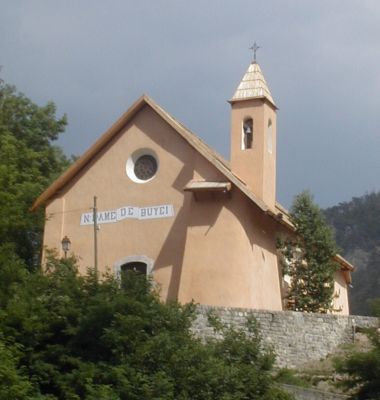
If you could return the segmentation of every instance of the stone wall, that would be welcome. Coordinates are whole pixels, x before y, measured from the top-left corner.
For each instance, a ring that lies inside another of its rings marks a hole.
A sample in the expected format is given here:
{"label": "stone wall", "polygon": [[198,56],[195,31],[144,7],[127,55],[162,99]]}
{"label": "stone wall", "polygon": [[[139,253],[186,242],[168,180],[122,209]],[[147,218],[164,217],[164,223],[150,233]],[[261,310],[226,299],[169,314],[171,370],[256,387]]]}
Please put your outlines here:
{"label": "stone wall", "polygon": [[278,367],[296,368],[300,367],[306,363],[312,361],[324,359],[328,354],[333,353],[340,344],[352,342],[354,337],[353,332],[361,327],[378,326],[378,318],[359,316],[343,316],[328,314],[314,314],[288,311],[282,312],[203,306],[198,306],[197,317],[193,325],[193,332],[202,339],[215,335],[214,331],[208,324],[208,315],[211,310],[216,315],[225,323],[243,327],[247,316],[251,314],[256,318],[260,326],[260,331],[265,342],[273,346],[277,356],[277,363]]}
{"label": "stone wall", "polygon": [[320,391],[315,389],[298,387],[292,385],[288,385],[282,384],[281,386],[284,390],[293,395],[296,400],[345,400],[349,399],[349,396],[333,393]]}

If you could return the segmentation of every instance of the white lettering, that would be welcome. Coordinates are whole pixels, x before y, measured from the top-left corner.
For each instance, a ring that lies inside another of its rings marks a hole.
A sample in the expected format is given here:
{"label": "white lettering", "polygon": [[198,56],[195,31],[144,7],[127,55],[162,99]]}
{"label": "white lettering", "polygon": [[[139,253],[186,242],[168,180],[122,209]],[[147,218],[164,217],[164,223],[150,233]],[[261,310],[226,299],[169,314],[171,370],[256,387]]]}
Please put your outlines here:
{"label": "white lettering", "polygon": [[[115,210],[111,210],[99,211],[97,214],[97,223],[100,224],[109,223],[113,223],[121,221],[125,219],[135,218],[142,220],[149,219],[166,218],[174,216],[174,209],[173,205],[161,205],[159,206],[142,207],[126,206],[122,207]],[[81,215],[80,225],[93,225],[93,212],[89,213],[85,213]]]}
{"label": "white lettering", "polygon": [[126,207],[122,207],[122,208],[117,209],[117,221],[125,219],[127,216],[127,209]]}
{"label": "white lettering", "polygon": [[81,219],[81,225],[86,225],[93,224],[93,214],[91,213],[84,213],[86,214],[82,214]]}

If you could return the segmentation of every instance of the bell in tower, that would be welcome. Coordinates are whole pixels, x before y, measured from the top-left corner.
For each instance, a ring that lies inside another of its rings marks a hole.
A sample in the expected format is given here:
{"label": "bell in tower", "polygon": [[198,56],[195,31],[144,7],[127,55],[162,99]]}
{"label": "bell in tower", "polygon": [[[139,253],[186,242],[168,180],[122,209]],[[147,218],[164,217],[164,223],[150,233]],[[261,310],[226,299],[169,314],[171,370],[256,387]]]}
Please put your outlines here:
{"label": "bell in tower", "polygon": [[252,118],[248,118],[244,120],[243,125],[243,143],[244,149],[248,149],[252,148],[253,134],[253,122]]}

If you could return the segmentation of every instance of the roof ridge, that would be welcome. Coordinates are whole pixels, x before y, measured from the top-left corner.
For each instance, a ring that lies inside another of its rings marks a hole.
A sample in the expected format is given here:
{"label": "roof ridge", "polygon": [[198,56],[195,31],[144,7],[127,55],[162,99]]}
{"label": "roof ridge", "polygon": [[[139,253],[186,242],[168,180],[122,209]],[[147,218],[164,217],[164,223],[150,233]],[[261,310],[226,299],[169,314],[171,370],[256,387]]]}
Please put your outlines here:
{"label": "roof ridge", "polygon": [[151,98],[148,95],[144,94],[99,138],[89,149],[56,180],[37,198],[31,208],[31,212],[48,201],[96,156],[113,137],[119,133],[121,128],[129,122],[134,116],[144,105],[148,105],[154,110],[176,131],[193,147],[210,162],[237,187],[258,207],[265,212],[270,208],[260,199],[255,196],[241,179],[232,172],[229,163],[217,152],[184,125],[178,121],[161,107]]}

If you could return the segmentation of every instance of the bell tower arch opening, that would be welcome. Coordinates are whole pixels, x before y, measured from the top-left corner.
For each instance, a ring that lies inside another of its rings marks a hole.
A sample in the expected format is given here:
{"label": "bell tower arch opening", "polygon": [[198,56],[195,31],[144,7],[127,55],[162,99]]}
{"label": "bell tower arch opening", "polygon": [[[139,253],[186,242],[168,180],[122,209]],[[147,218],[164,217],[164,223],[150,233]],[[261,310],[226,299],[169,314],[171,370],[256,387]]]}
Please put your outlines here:
{"label": "bell tower arch opening", "polygon": [[242,149],[245,150],[250,149],[252,148],[253,140],[253,119],[249,117],[245,117],[242,126]]}

